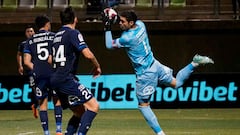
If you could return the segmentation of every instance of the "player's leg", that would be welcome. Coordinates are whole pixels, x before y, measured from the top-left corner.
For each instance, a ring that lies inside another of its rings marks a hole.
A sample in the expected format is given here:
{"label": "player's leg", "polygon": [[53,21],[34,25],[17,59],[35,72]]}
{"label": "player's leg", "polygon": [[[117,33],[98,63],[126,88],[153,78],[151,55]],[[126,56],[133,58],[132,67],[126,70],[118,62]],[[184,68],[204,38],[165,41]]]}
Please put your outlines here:
{"label": "player's leg", "polygon": [[56,135],[62,135],[62,109],[60,101],[57,96],[53,96],[54,106],[54,112],[56,127]]}
{"label": "player's leg", "polygon": [[[81,106],[73,107],[69,108],[74,112],[79,112],[75,114],[73,114],[73,115],[68,122],[68,124],[66,130],[65,135],[72,135],[76,133],[79,126],[82,114],[85,112],[84,106],[83,105],[79,105]],[[74,76],[74,81],[75,79],[78,83],[79,82],[79,78],[78,80],[77,76]]]}
{"label": "player's leg", "polygon": [[84,103],[84,108],[85,106],[86,110],[83,114],[81,118],[80,125],[78,131],[78,135],[86,135],[90,127],[92,122],[96,116],[99,109],[99,105],[97,101],[93,96],[91,99]]}
{"label": "player's leg", "polygon": [[[65,132],[65,135],[72,135],[76,133],[80,122],[80,117],[75,117],[77,116],[73,115],[68,122],[67,128]],[[57,90],[53,92],[57,92],[57,98],[54,99],[59,99],[59,100],[61,104],[61,108],[64,109],[68,108],[69,106],[69,101],[68,97],[70,96],[66,95],[68,94],[62,93],[58,90]],[[57,120],[56,121],[57,123]]]}
{"label": "player's leg", "polygon": [[32,90],[31,95],[31,103],[32,103],[31,107],[33,115],[35,118],[38,118],[38,114],[39,114],[38,110],[38,106],[39,106],[38,100],[36,96],[36,87],[35,82],[33,76],[30,75],[29,78],[29,84]]}
{"label": "player's leg", "polygon": [[185,82],[190,76],[194,70],[195,67],[191,64],[189,64],[183,68],[177,73],[176,78],[172,78],[174,79],[172,80],[171,85],[173,88],[177,88],[183,85]]}
{"label": "player's leg", "polygon": [[189,64],[183,68],[177,73],[176,78],[177,79],[175,79],[171,82],[171,86],[175,87],[176,88],[180,87],[181,86],[182,86],[192,73],[196,67],[201,66],[199,65],[212,64],[214,63],[212,59],[206,56],[196,55],[193,57],[193,61]]}
{"label": "player's leg", "polygon": [[159,124],[156,116],[150,107],[149,103],[140,103],[139,107],[138,107],[140,111],[147,123],[153,130],[157,135],[164,135],[164,133],[162,129]]}
{"label": "player's leg", "polygon": [[73,112],[77,112],[78,113],[74,113],[72,117],[70,119],[68,123],[67,128],[65,135],[72,135],[77,132],[78,126],[79,128],[80,121],[82,116],[85,111],[85,109],[83,105],[81,105],[79,106],[70,108]]}
{"label": "player's leg", "polygon": [[44,135],[49,135],[50,133],[49,134],[48,119],[47,107],[48,105],[48,98],[45,98],[40,100],[40,104],[39,111],[41,124],[44,132]]}
{"label": "player's leg", "polygon": [[48,107],[48,87],[47,89],[48,80],[44,79],[38,79],[40,80],[36,80],[36,95],[39,100],[39,111],[40,119],[43,131],[44,131],[44,135],[49,135],[50,133],[49,134],[48,119],[48,111],[47,113]]}
{"label": "player's leg", "polygon": [[32,103],[31,107],[34,118],[38,118],[39,112],[38,113],[38,108],[39,104],[35,94],[34,92],[31,92],[31,103]]}
{"label": "player's leg", "polygon": [[[97,114],[97,113],[99,109],[99,105],[95,98],[94,98],[92,93],[85,87],[81,84],[73,79],[71,80],[67,80],[63,83],[65,84],[60,84],[59,90],[57,92],[58,95],[61,100],[62,106],[64,109],[66,106],[68,107],[72,110],[75,116],[81,116],[80,124],[79,125],[78,130],[78,134],[83,135],[85,135],[88,131],[90,127],[93,120]],[[83,103],[86,110],[82,115],[82,110],[83,109],[77,110],[71,108],[78,106],[79,108],[83,106],[82,105]],[[73,118],[74,119],[78,117]],[[75,123],[77,121],[76,119]],[[68,132],[67,135],[69,135]]]}
{"label": "player's leg", "polygon": [[155,73],[156,69],[157,66],[153,64],[153,66],[148,70],[150,71],[145,71],[145,73],[144,74],[140,76],[138,74],[136,84],[137,97],[139,105],[138,109],[139,109],[142,115],[146,121],[147,123],[153,130],[157,135],[164,135],[164,133],[158,122],[156,115],[155,115],[150,106],[150,98],[151,96],[154,92],[158,82],[158,76],[156,72]]}
{"label": "player's leg", "polygon": [[65,134],[66,135],[72,135],[76,133],[80,123],[80,119],[82,119],[78,117],[74,115],[73,115],[68,122],[67,128]]}

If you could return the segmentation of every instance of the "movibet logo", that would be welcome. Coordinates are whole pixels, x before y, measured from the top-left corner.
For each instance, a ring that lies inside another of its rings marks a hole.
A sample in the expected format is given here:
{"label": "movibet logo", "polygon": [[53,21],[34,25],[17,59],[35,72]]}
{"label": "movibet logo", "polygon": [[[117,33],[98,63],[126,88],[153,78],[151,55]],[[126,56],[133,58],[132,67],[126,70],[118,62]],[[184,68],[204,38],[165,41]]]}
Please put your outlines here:
{"label": "movibet logo", "polygon": [[[237,84],[234,82],[225,83],[225,85],[220,85],[215,87],[207,85],[206,81],[193,81],[192,86],[185,87],[181,87],[177,89],[174,89],[170,87],[158,87],[155,92],[151,98],[151,101],[155,101],[157,102],[161,101],[170,102],[178,101],[187,102],[187,101],[194,102],[205,102],[212,101],[223,102],[227,101],[234,102],[238,100],[237,98],[238,96],[237,94],[238,88]],[[104,102],[113,101],[119,104],[121,101],[126,102],[137,102],[135,92],[135,88],[133,83],[128,83],[124,86],[121,87],[117,86],[111,87],[104,86],[104,82],[97,83],[92,81],[90,89],[96,98],[100,102]],[[28,84],[24,84],[22,88],[13,88],[9,90],[2,87],[2,83],[0,83],[0,103],[10,102],[13,103],[19,103],[23,102],[26,103],[30,103],[31,99],[29,97],[30,92],[32,91]]]}
{"label": "movibet logo", "polygon": [[207,86],[206,81],[194,81],[192,87],[181,87],[177,89],[174,89],[170,87],[162,88],[161,87],[157,89],[153,96],[151,100],[154,101],[164,101],[168,102],[179,101],[198,101],[205,102],[214,100],[215,101],[237,101],[237,97],[236,93],[238,89],[238,88],[235,84],[235,82],[229,82],[228,86],[218,86],[214,88],[210,86]]}
{"label": "movibet logo", "polygon": [[29,85],[27,84],[25,84],[22,89],[20,88],[13,88],[9,90],[5,89],[7,88],[2,88],[2,83],[0,83],[0,103],[4,103],[8,101],[10,101],[12,103],[18,103],[23,102],[27,103],[31,102],[31,99],[28,97],[32,90],[33,89],[29,88]]}

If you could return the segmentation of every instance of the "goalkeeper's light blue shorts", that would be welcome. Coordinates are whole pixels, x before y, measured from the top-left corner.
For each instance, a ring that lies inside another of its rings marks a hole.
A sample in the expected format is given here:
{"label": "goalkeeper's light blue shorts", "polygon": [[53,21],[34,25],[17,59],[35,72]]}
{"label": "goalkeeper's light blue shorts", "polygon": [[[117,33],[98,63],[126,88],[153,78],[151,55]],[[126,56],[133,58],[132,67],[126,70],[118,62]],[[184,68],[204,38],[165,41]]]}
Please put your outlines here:
{"label": "goalkeeper's light blue shorts", "polygon": [[151,66],[142,73],[144,74],[138,75],[137,74],[136,83],[136,92],[139,104],[140,103],[146,103],[150,101],[151,95],[155,92],[156,88],[159,84],[169,85],[172,82],[173,78],[173,74],[172,76],[173,71],[172,69],[160,63],[159,61],[155,60]]}

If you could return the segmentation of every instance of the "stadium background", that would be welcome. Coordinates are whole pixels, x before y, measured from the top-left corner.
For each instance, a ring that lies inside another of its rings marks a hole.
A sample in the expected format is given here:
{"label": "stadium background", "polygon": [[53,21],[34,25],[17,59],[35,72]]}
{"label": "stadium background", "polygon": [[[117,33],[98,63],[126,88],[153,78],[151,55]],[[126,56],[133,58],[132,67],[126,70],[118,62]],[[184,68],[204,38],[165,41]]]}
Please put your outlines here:
{"label": "stadium background", "polygon": [[[146,22],[148,30],[151,45],[156,58],[160,60],[163,63],[171,67],[176,71],[190,62],[193,56],[198,53],[203,55],[207,55],[213,58],[216,63],[212,66],[208,66],[198,69],[204,72],[239,72],[240,66],[240,62],[239,52],[240,48],[239,44],[240,26],[239,22],[234,22],[230,20],[228,21],[212,21],[190,22]],[[112,52],[106,49],[104,43],[104,35],[102,23],[98,22],[91,23],[79,22],[78,27],[84,36],[87,43],[96,55],[102,66],[103,74],[120,73],[132,73],[132,69],[124,50],[120,50]],[[1,52],[0,63],[1,63],[0,70],[0,75],[17,75],[16,53],[18,44],[25,39],[23,29],[28,24],[22,23],[24,24],[13,23],[15,24],[0,24],[0,39],[1,43],[0,48]],[[83,60],[81,60],[78,73],[89,73],[90,66]],[[53,22],[52,27],[52,31],[57,31],[60,25]],[[117,28],[113,28],[116,36],[120,34],[120,30]]]}
{"label": "stadium background", "polygon": [[[240,66],[240,58],[238,55],[240,48],[239,44],[240,22],[232,19],[231,2],[227,0],[216,1],[204,0],[173,0],[170,2],[182,2],[185,4],[180,6],[175,6],[171,3],[168,5],[161,5],[162,0],[154,1],[152,6],[148,4],[152,0],[125,1],[120,2],[126,2],[116,7],[118,11],[129,9],[134,9],[141,19],[145,20],[147,26],[151,45],[156,58],[165,64],[177,71],[191,61],[192,57],[197,53],[210,56],[215,60],[214,66],[209,66],[198,69],[201,71],[219,73],[234,72],[239,72]],[[20,2],[25,0],[2,0],[0,11],[0,38],[1,44],[0,48],[1,52],[0,61],[0,75],[18,75],[16,64],[16,54],[17,46],[21,41],[25,40],[24,29],[27,24],[33,24],[34,19],[37,15],[44,14],[49,15],[52,20],[52,31],[57,31],[60,26],[59,15],[59,11],[68,5],[72,4],[75,0],[49,0],[48,5],[37,8],[38,0],[35,1],[35,5],[31,5],[31,0],[27,0],[29,5]],[[126,55],[123,50],[112,52],[105,49],[103,26],[100,20],[93,22],[85,22],[87,18],[100,18],[99,7],[97,6],[90,7],[86,5],[80,6],[76,4],[74,5],[79,21],[77,28],[80,30],[89,46],[96,55],[102,65],[103,74],[122,73],[132,73],[132,68]],[[78,72],[79,74],[88,73],[90,68],[85,60],[81,60]],[[114,35],[118,36],[121,32],[117,25],[113,27]],[[87,0],[86,3],[95,0]]]}
{"label": "stadium background", "polygon": [[[223,3],[227,0],[222,0],[220,4],[224,4],[219,7],[213,1],[205,0],[186,0],[185,5],[164,7],[156,6],[152,7],[146,6],[132,6],[120,5],[117,10],[134,9],[145,22],[148,30],[150,42],[156,58],[169,67],[173,68],[174,73],[190,62],[195,54],[207,55],[214,59],[215,63],[214,65],[208,65],[197,69],[197,71],[193,74],[201,74],[205,77],[211,74],[217,74],[217,76],[211,76],[209,79],[214,82],[214,77],[223,78],[227,76],[228,80],[238,82],[236,86],[239,86],[239,77],[240,61],[239,52],[240,48],[239,44],[240,28],[240,24],[238,20],[233,20],[231,17],[231,7],[229,3]],[[8,90],[15,87],[21,78],[17,72],[16,56],[17,46],[21,41],[25,40],[24,31],[25,26],[33,23],[35,17],[40,14],[46,14],[50,16],[52,20],[52,31],[57,31],[60,26],[58,13],[66,5],[57,7],[47,8],[8,7],[9,8],[3,7],[3,2],[0,10],[0,42],[1,40],[0,50],[1,54],[0,59],[0,78],[5,81],[6,84],[2,84],[0,90],[4,90],[7,84]],[[131,65],[124,50],[109,51],[105,48],[104,41],[104,35],[103,26],[100,20],[87,22],[86,18],[94,18],[99,19],[99,14],[87,14],[87,8],[85,7],[81,8],[77,7],[76,10],[79,21],[77,28],[80,30],[89,46],[96,56],[101,64],[103,73],[104,75],[119,74],[132,74],[133,72]],[[91,68],[88,62],[81,58],[78,71],[79,75],[90,73]],[[117,25],[113,25],[113,32],[118,37],[121,32]],[[229,75],[233,74],[233,80],[229,79]],[[233,104],[235,108],[239,100]],[[215,86],[223,85],[221,83]],[[195,7],[198,3],[198,8]]]}

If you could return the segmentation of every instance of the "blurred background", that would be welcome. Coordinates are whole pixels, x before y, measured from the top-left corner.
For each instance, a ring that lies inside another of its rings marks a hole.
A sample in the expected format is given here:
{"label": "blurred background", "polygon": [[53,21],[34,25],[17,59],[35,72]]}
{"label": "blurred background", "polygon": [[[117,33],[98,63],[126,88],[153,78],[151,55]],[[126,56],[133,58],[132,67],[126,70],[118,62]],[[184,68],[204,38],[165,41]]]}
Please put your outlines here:
{"label": "blurred background", "polygon": [[[119,12],[129,9],[134,9],[139,17],[145,22],[148,30],[151,46],[156,58],[163,63],[177,71],[191,61],[193,56],[198,53],[198,54],[210,56],[215,61],[214,65],[202,67],[197,70],[202,72],[213,73],[240,72],[240,58],[239,53],[240,47],[239,43],[240,29],[239,19],[234,17],[232,1],[226,0],[0,0],[0,75],[18,75],[16,59],[17,47],[20,42],[25,40],[24,29],[29,24],[33,24],[34,20],[37,15],[46,14],[51,18],[52,24],[52,31],[55,32],[60,28],[59,11],[68,6],[72,6],[76,11],[79,22],[77,27],[83,35],[85,40],[100,62],[102,66],[103,74],[124,73],[133,73],[132,68],[126,55],[124,50],[118,50],[113,52],[106,49],[104,43],[104,35],[103,26],[100,13],[104,7],[113,7]],[[78,71],[79,75],[89,73],[91,69],[85,60],[81,59]],[[117,24],[112,27],[114,36],[119,36],[121,32]]]}

